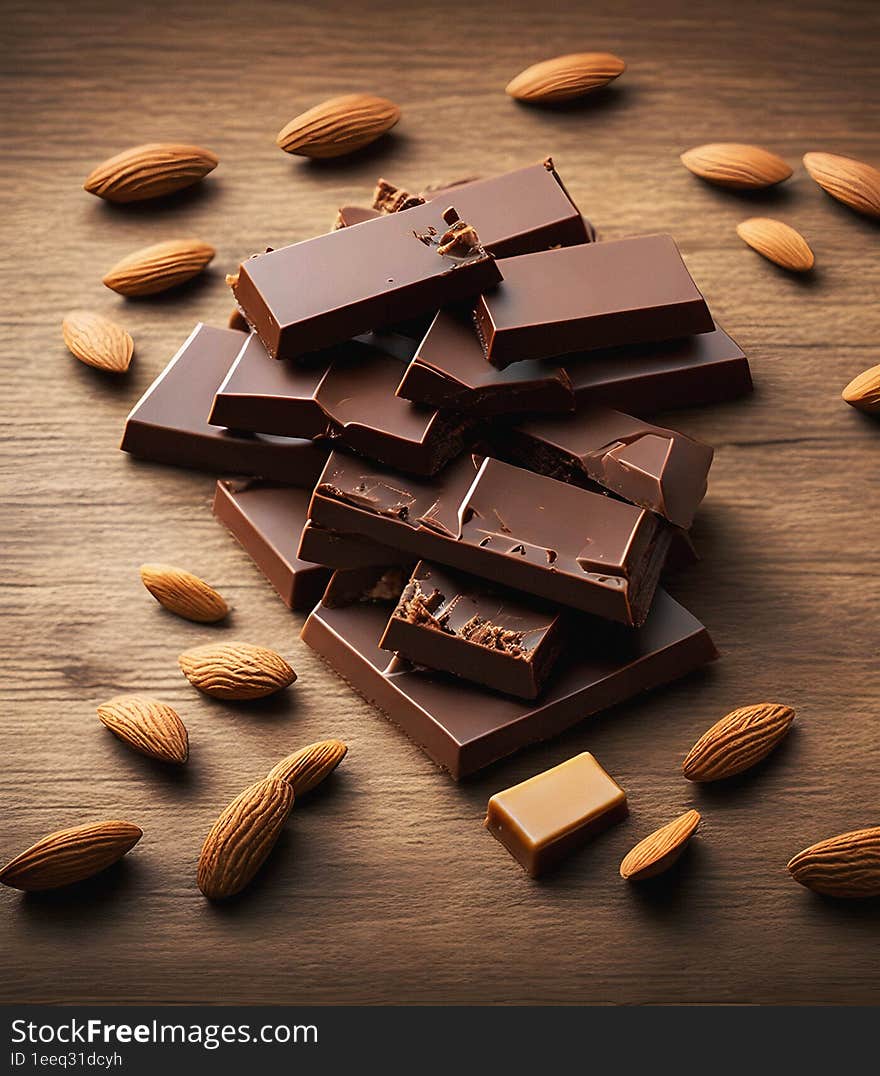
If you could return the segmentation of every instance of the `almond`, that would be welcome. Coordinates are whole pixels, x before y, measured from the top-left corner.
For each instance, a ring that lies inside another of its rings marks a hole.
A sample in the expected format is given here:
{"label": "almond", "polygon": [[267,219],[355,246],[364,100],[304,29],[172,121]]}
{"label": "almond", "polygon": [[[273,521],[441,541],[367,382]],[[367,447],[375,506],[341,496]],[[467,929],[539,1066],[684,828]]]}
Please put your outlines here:
{"label": "almond", "polygon": [[291,754],[274,766],[267,776],[270,779],[286,780],[293,788],[296,798],[300,798],[319,784],[337,767],[344,758],[349,748],[342,742],[333,738],[313,743]]}
{"label": "almond", "polygon": [[145,564],[140,567],[140,575],[145,587],[165,608],[182,617],[192,621],[206,623],[216,622],[226,617],[229,611],[229,606],[220,594],[205,582],[188,571],[167,564]]}
{"label": "almond", "polygon": [[780,221],[771,218],[755,217],[746,220],[737,225],[736,231],[740,238],[748,245],[768,259],[781,267],[794,272],[805,272],[813,268],[814,262],[814,255],[806,240],[794,229]]}
{"label": "almond", "polygon": [[808,173],[817,184],[830,195],[850,208],[873,218],[880,218],[880,170],[856,159],[820,152],[808,152],[802,159]]}
{"label": "almond", "polygon": [[181,653],[178,660],[182,672],[197,689],[210,696],[231,700],[246,700],[264,697],[287,687],[296,680],[296,673],[281,656],[272,650],[254,645],[233,642],[224,644],[209,644]]}
{"label": "almond", "polygon": [[198,146],[173,143],[149,143],[130,148],[106,160],[92,171],[83,184],[85,190],[109,201],[123,203],[154,198],[175,192],[199,181],[217,166],[218,158],[211,152]]}
{"label": "almond", "polygon": [[203,894],[210,899],[219,900],[233,896],[247,886],[272,850],[294,803],[294,790],[286,781],[268,778],[251,786],[240,794],[221,814],[206,837],[198,862],[197,883]]}
{"label": "almond", "polygon": [[749,769],[768,755],[787,733],[795,715],[794,710],[784,704],[761,703],[734,710],[710,728],[695,744],[684,760],[683,772],[688,781],[707,782],[727,778]]}
{"label": "almond", "polygon": [[767,187],[788,179],[793,174],[790,166],[781,158],[758,146],[736,143],[711,143],[690,149],[680,156],[681,161],[691,172],[710,183],[733,189],[755,189]]}
{"label": "almond", "polygon": [[166,241],[138,250],[119,261],[102,279],[105,286],[124,296],[137,296],[152,295],[183,284],[203,271],[215,256],[215,249],[208,244],[196,239]]}
{"label": "almond", "polygon": [[852,380],[843,391],[842,396],[845,402],[856,408],[869,413],[875,413],[880,412],[880,364],[865,371]]}
{"label": "almond", "polygon": [[123,741],[140,753],[161,761],[181,764],[187,761],[189,752],[188,733],[178,714],[169,706],[153,698],[135,695],[116,696],[98,706],[97,713],[101,722]]}
{"label": "almond", "polygon": [[27,891],[47,890],[79,882],[96,874],[110,866],[125,855],[142,838],[142,829],[125,821],[111,820],[59,830],[46,836],[8,863],[0,871],[0,882],[8,886]]}
{"label": "almond", "polygon": [[89,311],[75,310],[66,315],[62,323],[62,333],[65,344],[72,354],[87,365],[113,373],[121,373],[128,370],[133,352],[133,339],[127,332],[110,319]]}
{"label": "almond", "polygon": [[506,94],[520,101],[542,104],[563,102],[583,96],[606,85],[623,73],[626,65],[623,60],[613,54],[604,52],[588,52],[563,55],[531,65],[510,81],[506,87]]}
{"label": "almond", "polygon": [[654,832],[640,842],[626,855],[620,866],[620,874],[622,878],[632,881],[638,881],[654,877],[666,871],[681,855],[685,847],[701,821],[701,815],[695,810],[690,810]]}
{"label": "almond", "polygon": [[302,113],[289,122],[279,133],[276,140],[278,146],[289,153],[319,159],[339,157],[359,150],[376,140],[397,124],[401,115],[399,107],[388,99],[364,93],[355,93],[332,98]]}
{"label": "almond", "polygon": [[787,865],[789,872],[797,882],[822,895],[845,898],[864,898],[880,896],[880,826],[845,833],[817,843],[800,852]]}

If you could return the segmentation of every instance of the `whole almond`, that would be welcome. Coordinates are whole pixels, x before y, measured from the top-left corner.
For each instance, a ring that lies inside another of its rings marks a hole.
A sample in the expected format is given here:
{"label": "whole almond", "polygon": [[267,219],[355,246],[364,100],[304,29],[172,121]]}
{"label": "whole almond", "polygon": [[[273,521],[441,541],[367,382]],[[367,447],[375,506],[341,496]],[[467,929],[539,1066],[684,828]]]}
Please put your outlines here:
{"label": "whole almond", "polygon": [[354,152],[370,144],[396,125],[402,115],[399,107],[388,99],[369,94],[355,93],[332,98],[302,113],[289,122],[279,133],[276,140],[278,146],[289,153],[319,159],[334,158]]}
{"label": "whole almond", "polygon": [[845,833],[817,843],[807,848],[791,859],[786,867],[797,882],[822,895],[844,898],[866,898],[880,896],[880,826]]}
{"label": "whole almond", "polygon": [[632,881],[638,881],[654,877],[664,872],[672,866],[681,855],[685,847],[701,821],[701,815],[695,810],[689,810],[671,822],[657,830],[641,841],[625,856],[620,866],[620,874],[622,878]]}
{"label": "whole almond", "polygon": [[587,52],[563,55],[531,65],[510,81],[506,87],[506,94],[520,101],[541,104],[562,102],[583,96],[608,84],[623,73],[626,66],[624,61],[615,55],[607,52]]}
{"label": "whole almond", "polygon": [[809,152],[802,157],[805,168],[816,183],[831,196],[856,211],[874,218],[880,218],[880,170],[860,161],[842,156],[819,152]]}
{"label": "whole almond", "polygon": [[107,159],[90,173],[83,185],[85,190],[109,201],[123,203],[155,198],[175,192],[201,180],[217,166],[218,160],[215,154],[199,146],[173,143],[149,143],[129,148]]}
{"label": "whole almond", "polygon": [[210,696],[230,700],[246,700],[264,697],[287,687],[296,680],[296,673],[280,655],[270,649],[243,643],[232,642],[206,645],[186,651],[179,656],[178,661],[182,672],[197,689]]}
{"label": "whole almond", "polygon": [[768,187],[788,179],[792,174],[792,169],[786,162],[774,154],[758,146],[738,143],[709,143],[691,149],[680,155],[681,161],[691,172],[710,183],[733,189],[756,189]]}
{"label": "whole almond", "polygon": [[868,413],[875,413],[880,412],[880,364],[861,373],[848,384],[842,393],[843,400],[852,406]]}
{"label": "whole almond", "polygon": [[319,784],[341,763],[347,752],[347,746],[339,740],[329,739],[313,743],[291,754],[274,766],[266,776],[270,779],[286,780],[293,788],[296,798],[300,798]]}
{"label": "whole almond", "polygon": [[128,332],[106,317],[89,311],[75,310],[66,315],[62,323],[62,333],[65,344],[73,355],[87,365],[112,373],[122,373],[128,370],[133,352],[133,341]]}
{"label": "whole almond", "polygon": [[294,790],[286,781],[267,778],[247,788],[223,811],[207,835],[198,861],[197,882],[203,894],[211,900],[226,899],[243,890],[253,878],[273,848],[294,803]]}
{"label": "whole almond", "polygon": [[176,711],[169,706],[153,698],[135,695],[114,697],[98,706],[97,713],[101,722],[123,741],[140,753],[161,761],[181,764],[187,761],[189,752],[188,733]]}
{"label": "whole almond", "polygon": [[784,704],[761,703],[734,710],[710,728],[695,744],[684,760],[683,772],[688,781],[707,782],[727,778],[749,769],[768,755],[787,733],[795,715],[794,710]]}
{"label": "whole almond", "polygon": [[25,891],[37,891],[57,888],[81,881],[102,871],[124,856],[142,837],[142,829],[126,821],[110,820],[60,830],[46,836],[4,866],[0,872],[0,883]]}
{"label": "whole almond", "polygon": [[744,242],[769,260],[783,268],[796,272],[805,272],[813,268],[814,262],[814,255],[806,240],[794,229],[780,221],[771,218],[755,217],[746,220],[737,225],[736,232]]}
{"label": "whole almond", "polygon": [[145,587],[166,609],[188,620],[204,623],[216,622],[226,617],[229,611],[229,606],[220,594],[208,584],[188,571],[170,565],[153,563],[140,566],[140,575]]}
{"label": "whole almond", "polygon": [[155,294],[183,284],[203,271],[215,256],[215,249],[208,244],[196,239],[166,241],[138,250],[119,261],[102,279],[105,286],[124,296],[142,296]]}

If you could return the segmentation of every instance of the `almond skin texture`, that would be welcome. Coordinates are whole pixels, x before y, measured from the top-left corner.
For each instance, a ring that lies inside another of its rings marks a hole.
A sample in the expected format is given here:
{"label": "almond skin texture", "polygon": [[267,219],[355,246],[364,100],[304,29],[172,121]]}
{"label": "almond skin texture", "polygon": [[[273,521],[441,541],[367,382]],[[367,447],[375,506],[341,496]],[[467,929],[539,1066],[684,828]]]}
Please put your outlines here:
{"label": "almond skin texture", "polygon": [[134,297],[156,294],[185,283],[203,271],[215,256],[215,249],[208,244],[196,239],[165,241],[136,251],[120,261],[104,276],[103,283],[110,289],[125,296]]}
{"label": "almond skin texture", "polygon": [[187,761],[189,752],[188,733],[178,714],[169,706],[153,698],[135,695],[116,696],[98,706],[97,713],[101,722],[119,738],[135,750],[149,757],[165,762],[181,764]]}
{"label": "almond skin texture", "polygon": [[744,242],[766,258],[783,268],[795,272],[806,272],[814,267],[814,255],[806,240],[794,229],[780,221],[770,218],[755,217],[746,220],[737,225],[737,234]]}
{"label": "almond skin texture", "polygon": [[630,881],[639,881],[654,877],[666,871],[678,860],[701,821],[701,815],[695,810],[689,810],[671,822],[657,830],[641,841],[629,852],[620,865],[620,876]]}
{"label": "almond skin texture", "polygon": [[782,182],[792,175],[792,168],[781,158],[758,146],[736,143],[711,143],[690,149],[680,156],[681,161],[692,173],[713,184],[732,189],[760,189]]}
{"label": "almond skin texture", "polygon": [[62,333],[65,344],[74,356],[87,365],[112,373],[124,373],[129,369],[134,347],[132,337],[123,329],[110,319],[89,311],[75,310],[67,314],[62,323]]}
{"label": "almond skin texture", "polygon": [[535,104],[553,104],[567,101],[583,96],[608,84],[623,73],[626,65],[623,60],[611,53],[590,52],[563,55],[531,65],[510,81],[506,87],[506,93],[517,100]]}
{"label": "almond skin texture", "polygon": [[206,837],[198,863],[197,882],[202,893],[211,900],[221,900],[233,896],[245,888],[256,874],[274,846],[294,803],[294,793],[290,784],[283,780],[266,779],[251,786],[239,795],[221,814]]}
{"label": "almond skin texture", "polygon": [[228,700],[246,700],[264,697],[287,687],[296,680],[296,673],[279,654],[269,649],[244,643],[210,644],[192,649],[181,654],[178,659],[182,672],[197,689],[210,696]]}
{"label": "almond skin texture", "polygon": [[380,137],[397,124],[401,115],[400,108],[388,99],[369,94],[357,93],[332,98],[295,117],[279,133],[276,140],[278,146],[288,153],[319,159],[335,158],[360,150]]}
{"label": "almond skin texture", "polygon": [[108,201],[124,203],[160,197],[187,187],[199,181],[217,166],[219,160],[212,152],[197,146],[173,143],[149,143],[130,148],[106,160],[92,171],[83,184],[85,190]]}
{"label": "almond skin texture", "polygon": [[811,178],[830,195],[850,208],[875,219],[880,219],[880,170],[856,159],[820,152],[810,152],[804,156],[803,163]]}
{"label": "almond skin texture", "polygon": [[880,364],[865,371],[852,380],[843,391],[842,396],[843,400],[852,406],[867,413],[880,413]]}
{"label": "almond skin texture", "polygon": [[710,728],[696,743],[683,762],[683,774],[689,781],[706,782],[728,778],[749,769],[768,755],[787,733],[795,715],[794,710],[784,704],[761,703],[734,710]]}
{"label": "almond skin texture", "polygon": [[866,898],[880,896],[880,827],[873,827],[842,834],[815,844],[802,851],[788,863],[788,870],[796,881],[817,893],[827,896],[842,898]]}
{"label": "almond skin texture", "polygon": [[328,739],[311,744],[288,756],[269,771],[267,778],[287,781],[293,788],[296,798],[299,799],[323,781],[343,760],[349,748],[339,740]]}
{"label": "almond skin texture", "polygon": [[0,883],[25,891],[39,891],[57,888],[81,881],[102,871],[123,857],[142,838],[142,829],[126,821],[110,820],[60,830],[46,836],[15,858],[0,870]]}
{"label": "almond skin texture", "polygon": [[140,569],[141,578],[147,590],[168,610],[188,620],[204,623],[216,622],[226,617],[230,607],[218,592],[198,577],[182,569],[163,564],[143,564]]}

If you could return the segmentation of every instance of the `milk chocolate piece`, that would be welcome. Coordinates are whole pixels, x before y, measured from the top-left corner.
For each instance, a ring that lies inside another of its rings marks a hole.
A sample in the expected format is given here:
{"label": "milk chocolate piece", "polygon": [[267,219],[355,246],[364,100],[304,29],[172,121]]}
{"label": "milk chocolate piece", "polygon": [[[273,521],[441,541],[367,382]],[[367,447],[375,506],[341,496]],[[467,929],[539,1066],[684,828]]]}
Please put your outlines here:
{"label": "milk chocolate piece", "polygon": [[260,476],[300,487],[312,488],[328,456],[328,449],[308,440],[244,434],[210,425],[207,420],[215,393],[240,349],[244,338],[241,332],[198,324],[167,366],[134,407],[127,418],[121,445],[122,450],[144,459],[220,473]]}
{"label": "milk chocolate piece", "polygon": [[589,752],[584,753],[490,797],[484,825],[532,877],[538,877],[557,864],[588,839],[626,816],[628,812],[626,793]]}
{"label": "milk chocolate piece", "polygon": [[292,358],[342,342],[367,331],[427,312],[487,290],[500,281],[501,275],[493,258],[480,247],[439,252],[447,247],[447,233],[459,220],[455,210],[433,202],[398,213],[388,214],[350,228],[342,228],[299,243],[254,256],[243,263],[232,288],[240,308],[273,358]]}
{"label": "milk chocolate piece", "polygon": [[414,556],[354,534],[333,531],[308,522],[303,529],[299,542],[298,555],[300,559],[340,570],[346,570],[400,564],[412,564]]}
{"label": "milk chocolate piece", "polygon": [[339,208],[336,219],[333,226],[334,230],[352,226],[361,223],[365,221],[374,219],[382,215],[379,211],[368,207],[347,205]]}
{"label": "milk chocolate piece", "polygon": [[551,737],[589,716],[687,674],[718,656],[705,627],[661,589],[645,624],[637,630],[625,629],[586,617],[576,636],[580,643],[562,657],[540,701],[528,703],[412,666],[380,649],[377,644],[388,618],[388,607],[373,602],[329,609],[322,602],[307,619],[301,635],[344,679],[458,780],[531,743]]}
{"label": "milk chocolate piece", "polygon": [[710,331],[714,326],[706,304],[684,264],[674,240],[669,235],[653,235],[538,252],[502,261],[503,284],[480,296],[475,306],[474,319],[486,358],[499,369],[526,360],[686,336]]}
{"label": "milk chocolate piece", "polygon": [[564,635],[562,612],[514,593],[423,561],[416,566],[391,615],[379,645],[418,665],[452,674],[499,691],[526,699],[536,699],[562,650]]}

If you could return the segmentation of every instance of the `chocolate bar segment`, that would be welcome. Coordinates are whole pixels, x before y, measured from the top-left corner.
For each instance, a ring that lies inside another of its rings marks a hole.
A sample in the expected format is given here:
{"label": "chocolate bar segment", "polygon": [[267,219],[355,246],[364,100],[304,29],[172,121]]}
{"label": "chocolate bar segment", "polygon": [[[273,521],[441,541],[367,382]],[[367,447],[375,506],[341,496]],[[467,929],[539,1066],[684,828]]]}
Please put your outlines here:
{"label": "chocolate bar segment", "polygon": [[538,252],[502,261],[500,268],[505,281],[499,287],[479,296],[473,316],[488,361],[502,369],[514,362],[704,333],[714,328],[708,308],[685,266],[674,240],[669,235],[653,235]]}
{"label": "chocolate bar segment", "polygon": [[335,230],[356,225],[365,221],[374,219],[382,215],[378,210],[368,207],[348,205],[339,208],[333,228]]}
{"label": "chocolate bar segment", "polygon": [[316,525],[308,521],[303,529],[299,542],[298,555],[300,559],[340,570],[347,570],[412,563],[414,559],[412,555],[391,548],[358,535],[333,531]]}
{"label": "chocolate bar segment", "polygon": [[584,752],[561,764],[492,796],[489,801],[484,825],[532,877],[538,877],[557,864],[585,841],[626,816],[628,812],[626,793],[589,752]]}
{"label": "chocolate bar segment", "polygon": [[422,560],[416,566],[391,615],[379,645],[416,664],[449,673],[502,692],[527,699],[536,699],[561,652],[565,635],[562,612],[516,594]]}
{"label": "chocolate bar segment", "polygon": [[215,394],[241,347],[244,338],[241,332],[198,324],[167,366],[134,407],[127,418],[121,445],[121,449],[143,459],[219,473],[259,476],[305,488],[313,486],[328,456],[328,449],[307,440],[244,434],[210,425],[207,420]]}

